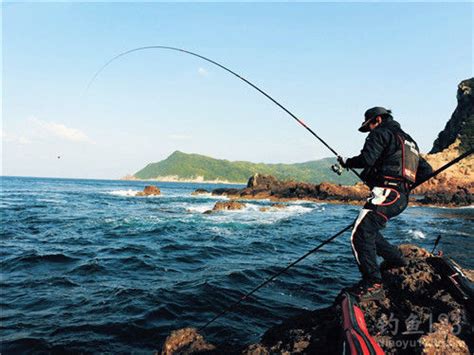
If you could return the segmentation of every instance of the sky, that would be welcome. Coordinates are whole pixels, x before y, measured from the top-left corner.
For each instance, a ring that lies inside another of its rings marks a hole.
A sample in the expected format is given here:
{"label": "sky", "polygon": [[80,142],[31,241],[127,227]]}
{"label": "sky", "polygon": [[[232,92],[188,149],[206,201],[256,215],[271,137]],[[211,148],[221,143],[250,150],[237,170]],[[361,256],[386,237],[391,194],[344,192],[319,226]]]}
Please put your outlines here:
{"label": "sky", "polygon": [[2,175],[115,179],[137,171],[149,163],[164,159],[176,150],[224,159],[272,163],[302,162],[332,156],[326,148],[273,103],[250,87],[221,69],[197,58],[164,50],[140,51],[120,58],[107,67],[86,90],[88,84],[96,71],[113,56],[136,47],[155,45],[175,46],[196,52],[222,63],[262,88],[304,121],[342,156],[354,156],[360,151],[366,136],[357,131],[366,109],[373,106],[389,107],[405,130],[417,141],[424,152],[428,151],[456,107],[456,90],[459,82],[473,76],[473,3],[117,3],[45,3],[2,3]]}

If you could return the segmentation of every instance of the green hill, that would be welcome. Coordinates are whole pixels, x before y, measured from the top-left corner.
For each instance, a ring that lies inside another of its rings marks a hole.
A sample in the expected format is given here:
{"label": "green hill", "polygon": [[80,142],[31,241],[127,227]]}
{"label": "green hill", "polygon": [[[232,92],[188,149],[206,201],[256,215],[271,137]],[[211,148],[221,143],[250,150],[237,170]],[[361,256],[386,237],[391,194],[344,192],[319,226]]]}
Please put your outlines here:
{"label": "green hill", "polygon": [[327,158],[319,160],[302,163],[288,164],[274,164],[254,163],[243,161],[235,161],[221,160],[197,154],[187,154],[179,151],[175,151],[166,159],[159,162],[149,164],[133,175],[139,179],[161,179],[169,177],[173,177],[184,180],[192,180],[201,177],[206,181],[221,180],[232,182],[246,183],[249,177],[256,173],[265,174],[269,174],[283,180],[293,179],[298,181],[315,183],[319,183],[325,181],[343,184],[352,184],[358,181],[356,176],[349,172],[344,172],[341,177],[332,172],[330,166],[335,163],[335,158]]}

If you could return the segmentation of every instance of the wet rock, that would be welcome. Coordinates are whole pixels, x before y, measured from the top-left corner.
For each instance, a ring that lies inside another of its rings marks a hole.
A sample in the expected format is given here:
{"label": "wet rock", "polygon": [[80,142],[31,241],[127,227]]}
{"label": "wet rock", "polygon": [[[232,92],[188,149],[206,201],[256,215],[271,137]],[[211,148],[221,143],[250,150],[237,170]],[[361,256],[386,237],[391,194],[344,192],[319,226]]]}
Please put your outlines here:
{"label": "wet rock", "polygon": [[220,188],[212,190],[212,195],[217,196],[228,196],[230,197],[239,195],[241,190],[240,189],[232,188]]}
{"label": "wet rock", "polygon": [[217,211],[235,210],[239,210],[244,209],[246,205],[243,203],[235,201],[221,201],[216,203],[212,210],[205,211],[204,214],[210,214]]}
{"label": "wet rock", "polygon": [[155,186],[151,185],[147,185],[149,186],[145,186],[144,190],[141,192],[139,192],[135,195],[138,196],[156,196],[161,194],[161,192],[159,188]]}
{"label": "wet rock", "polygon": [[287,208],[287,205],[282,204],[278,203],[274,203],[269,206],[260,207],[259,210],[259,211],[264,212],[279,210]]}
{"label": "wet rock", "polygon": [[468,206],[474,203],[474,195],[466,188],[461,187],[457,187],[457,191],[453,192],[436,192],[438,193],[429,192],[425,194],[424,198],[420,199],[419,202],[423,204],[427,204],[434,205],[432,204],[443,205],[464,206]]}
{"label": "wet rock", "polygon": [[162,355],[174,355],[197,354],[210,351],[215,349],[215,346],[205,341],[202,335],[201,335],[193,328],[184,328],[172,332],[166,339],[161,352]]}
{"label": "wet rock", "polygon": [[240,210],[244,208],[245,208],[246,204],[235,201],[223,201],[221,202],[217,202],[215,205],[213,209],[214,211],[229,210]]}
{"label": "wet rock", "polygon": [[274,177],[269,175],[262,175],[257,173],[250,177],[247,184],[247,188],[251,189],[255,189],[268,190],[277,186],[280,184],[280,181]]}
{"label": "wet rock", "polygon": [[464,341],[463,341],[453,334],[454,329],[453,326],[446,321],[442,321],[434,324],[433,327],[433,331],[421,337],[419,341],[422,347],[422,353],[431,355],[438,354],[470,354],[469,349]]}
{"label": "wet rock", "polygon": [[199,188],[197,189],[193,192],[190,194],[195,196],[198,195],[203,195],[210,194],[210,191],[209,191],[205,189]]}

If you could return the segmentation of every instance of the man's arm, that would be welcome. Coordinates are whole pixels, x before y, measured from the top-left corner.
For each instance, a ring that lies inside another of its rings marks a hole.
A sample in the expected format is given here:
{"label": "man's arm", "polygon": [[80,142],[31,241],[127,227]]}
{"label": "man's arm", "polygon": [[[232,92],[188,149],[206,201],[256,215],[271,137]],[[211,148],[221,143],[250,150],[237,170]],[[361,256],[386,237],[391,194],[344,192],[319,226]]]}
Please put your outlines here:
{"label": "man's arm", "polygon": [[370,132],[365,142],[364,146],[359,155],[348,159],[342,164],[346,168],[365,168],[373,166],[382,154],[383,151],[387,145],[390,138],[388,131],[378,129]]}

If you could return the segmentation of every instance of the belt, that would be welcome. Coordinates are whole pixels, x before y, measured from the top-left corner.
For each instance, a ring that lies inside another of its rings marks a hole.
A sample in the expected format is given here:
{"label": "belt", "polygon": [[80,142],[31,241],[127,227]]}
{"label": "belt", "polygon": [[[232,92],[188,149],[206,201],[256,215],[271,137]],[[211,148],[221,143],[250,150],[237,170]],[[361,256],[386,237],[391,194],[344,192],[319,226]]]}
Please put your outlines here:
{"label": "belt", "polygon": [[377,179],[377,185],[383,187],[387,187],[396,188],[401,190],[408,191],[410,186],[408,182],[404,179],[397,178],[385,176],[383,176],[379,179]]}

